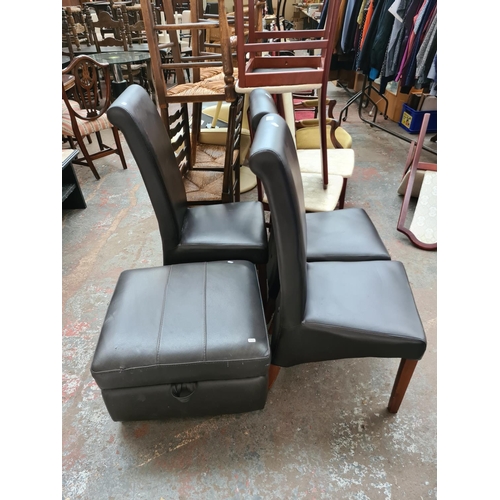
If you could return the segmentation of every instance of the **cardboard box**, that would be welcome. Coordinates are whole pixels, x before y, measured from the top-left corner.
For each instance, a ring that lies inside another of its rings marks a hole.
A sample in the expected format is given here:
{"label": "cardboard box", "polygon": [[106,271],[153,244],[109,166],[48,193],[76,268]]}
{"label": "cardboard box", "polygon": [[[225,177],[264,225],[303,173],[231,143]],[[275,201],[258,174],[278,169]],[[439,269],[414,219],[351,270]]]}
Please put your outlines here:
{"label": "cardboard box", "polygon": [[[386,88],[384,95],[388,102],[387,111],[387,115],[389,120],[399,123],[402,115],[403,105],[407,104],[410,94],[415,93],[415,94],[422,93],[422,90],[415,89],[411,89],[409,94],[400,93],[400,85],[398,84],[394,85],[395,89],[393,92]],[[383,113],[385,109],[385,103],[383,98],[376,93],[372,93],[372,98],[377,104],[378,110]],[[380,88],[378,84],[374,82],[372,86],[378,89]]]}

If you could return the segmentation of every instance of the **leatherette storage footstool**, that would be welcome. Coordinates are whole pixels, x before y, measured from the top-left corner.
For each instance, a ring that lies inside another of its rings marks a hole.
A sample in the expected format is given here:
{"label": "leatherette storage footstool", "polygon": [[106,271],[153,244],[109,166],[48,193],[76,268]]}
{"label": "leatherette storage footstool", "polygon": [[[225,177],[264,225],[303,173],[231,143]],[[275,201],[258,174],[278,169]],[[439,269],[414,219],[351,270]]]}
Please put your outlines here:
{"label": "leatherette storage footstool", "polygon": [[162,419],[170,417],[203,416],[254,411],[264,407],[266,401],[270,351],[266,326],[255,266],[247,261],[221,261],[217,262],[180,264],[123,271],[120,276],[106,314],[90,371],[101,390],[104,401],[112,419],[118,421]]}

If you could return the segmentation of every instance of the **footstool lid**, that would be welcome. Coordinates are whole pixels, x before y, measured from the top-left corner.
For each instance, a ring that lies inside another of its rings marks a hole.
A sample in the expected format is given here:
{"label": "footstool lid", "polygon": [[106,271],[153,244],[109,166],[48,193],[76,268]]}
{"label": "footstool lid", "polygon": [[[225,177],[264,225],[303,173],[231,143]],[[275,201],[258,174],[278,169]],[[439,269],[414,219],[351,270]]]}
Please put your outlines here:
{"label": "footstool lid", "polygon": [[124,271],[120,276],[103,324],[91,368],[91,373],[101,389],[110,389],[176,383],[247,378],[265,375],[270,362],[270,350],[255,265],[244,261],[194,263]]}

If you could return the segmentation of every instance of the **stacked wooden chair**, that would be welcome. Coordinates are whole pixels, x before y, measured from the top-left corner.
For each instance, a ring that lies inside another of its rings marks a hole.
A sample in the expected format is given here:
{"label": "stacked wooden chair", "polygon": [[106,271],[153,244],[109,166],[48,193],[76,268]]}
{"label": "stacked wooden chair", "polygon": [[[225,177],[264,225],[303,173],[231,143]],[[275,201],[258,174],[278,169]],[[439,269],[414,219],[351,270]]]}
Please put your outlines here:
{"label": "stacked wooden chair", "polygon": [[[243,22],[245,9],[252,0],[236,0],[235,5],[238,60],[238,79],[236,83],[236,91],[248,94],[259,87],[274,97],[276,107],[272,111],[279,110],[285,118],[296,141],[296,126],[292,95],[302,92],[316,92],[317,98],[318,117],[314,129],[305,128],[297,131],[301,135],[312,132],[319,138],[319,144],[307,144],[307,150],[303,147],[307,141],[301,140],[299,153],[305,192],[307,211],[330,211],[343,206],[345,195],[346,179],[351,176],[354,166],[354,153],[352,149],[344,149],[336,137],[339,126],[333,119],[327,120],[326,112],[327,108],[326,92],[329,79],[329,70],[335,36],[335,27],[340,8],[340,0],[331,0],[326,7],[326,21],[323,29],[293,31],[293,38],[290,38],[290,31],[268,31],[259,29],[255,18],[257,9],[248,8],[248,24]],[[264,192],[259,183],[259,199],[267,203]],[[327,140],[332,125],[335,129],[331,135],[334,143]],[[299,55],[298,51],[307,51],[310,55]],[[338,148],[329,148],[329,142]]]}
{"label": "stacked wooden chair", "polygon": [[[155,84],[160,114],[173,142],[185,184],[189,203],[198,204],[238,201],[240,192],[239,177],[241,122],[242,124],[243,99],[235,90],[231,47],[229,45],[229,26],[223,0],[219,0],[219,15],[217,19],[204,18],[201,0],[190,0],[191,23],[175,23],[174,6],[171,0],[163,0],[163,10],[166,24],[158,24],[150,0],[141,0],[142,13],[151,57],[152,74]],[[202,104],[209,102],[230,102],[229,121],[223,144],[218,140],[208,144],[200,142]],[[157,35],[166,31],[172,44],[172,58],[168,61],[162,60]],[[206,30],[218,28],[221,36],[220,53],[208,50],[206,44]],[[178,33],[190,30],[191,55],[181,54]],[[168,74],[173,70],[176,74],[175,85],[168,85]],[[186,70],[192,75],[190,81],[186,83]]]}

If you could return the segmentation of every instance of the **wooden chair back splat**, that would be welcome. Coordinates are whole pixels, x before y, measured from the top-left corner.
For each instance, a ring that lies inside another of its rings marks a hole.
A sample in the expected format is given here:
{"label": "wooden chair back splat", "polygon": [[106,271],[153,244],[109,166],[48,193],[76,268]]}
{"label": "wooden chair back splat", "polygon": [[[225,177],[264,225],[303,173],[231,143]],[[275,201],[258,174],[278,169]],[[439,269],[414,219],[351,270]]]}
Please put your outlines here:
{"label": "wooden chair back splat", "polygon": [[[66,69],[62,69],[62,76],[71,75],[74,79],[74,84],[71,89],[77,100],[70,100],[66,92],[64,78],[62,84],[62,129],[63,137],[68,137],[71,147],[74,148],[73,137],[77,140],[79,149],[83,155],[84,159],[74,159],[72,163],[89,167],[93,173],[96,179],[101,179],[94,165],[94,160],[113,154],[118,154],[124,169],[127,168],[117,129],[113,127],[107,118],[106,113],[110,105],[111,87],[109,64],[100,64],[89,56],[81,55],[72,60]],[[93,132],[96,136],[100,150],[92,154],[88,150],[84,141],[84,137],[89,137]],[[101,131],[111,128],[115,142],[115,147],[108,146],[102,142]]]}

